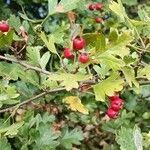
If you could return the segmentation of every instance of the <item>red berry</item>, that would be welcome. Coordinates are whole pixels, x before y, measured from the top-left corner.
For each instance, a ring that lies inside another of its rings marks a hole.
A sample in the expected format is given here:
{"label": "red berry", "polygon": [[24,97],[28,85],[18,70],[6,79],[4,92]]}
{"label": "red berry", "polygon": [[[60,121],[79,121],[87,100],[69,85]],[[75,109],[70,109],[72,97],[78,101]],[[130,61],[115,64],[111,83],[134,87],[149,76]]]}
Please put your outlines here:
{"label": "red berry", "polygon": [[91,11],[95,10],[95,4],[90,4],[88,8],[89,8],[90,12]]}
{"label": "red berry", "polygon": [[78,37],[74,39],[73,42],[73,48],[77,50],[80,50],[84,48],[86,44],[85,40],[81,37]]}
{"label": "red berry", "polygon": [[102,23],[104,20],[102,18],[96,17],[95,19],[96,23]]}
{"label": "red berry", "polygon": [[107,113],[108,117],[114,119],[118,117],[119,112],[112,109],[113,108],[108,108]]}
{"label": "red berry", "polygon": [[109,96],[109,100],[113,101],[119,98],[119,95],[115,95],[113,96]]}
{"label": "red berry", "polygon": [[3,22],[0,22],[0,31],[3,32],[8,32],[9,28],[9,24],[5,21],[1,21]]}
{"label": "red berry", "polygon": [[122,109],[124,104],[124,101],[122,99],[118,98],[119,99],[115,99],[115,100],[111,102],[111,108],[116,111],[118,111]]}
{"label": "red berry", "polygon": [[96,10],[101,10],[103,6],[103,4],[101,3],[97,3],[95,6]]}
{"label": "red berry", "polygon": [[90,62],[89,61],[89,55],[87,53],[83,53],[79,55],[79,62],[84,63]]}
{"label": "red berry", "polygon": [[64,51],[64,57],[68,59],[70,59],[74,58],[74,56],[70,48],[65,48]]}

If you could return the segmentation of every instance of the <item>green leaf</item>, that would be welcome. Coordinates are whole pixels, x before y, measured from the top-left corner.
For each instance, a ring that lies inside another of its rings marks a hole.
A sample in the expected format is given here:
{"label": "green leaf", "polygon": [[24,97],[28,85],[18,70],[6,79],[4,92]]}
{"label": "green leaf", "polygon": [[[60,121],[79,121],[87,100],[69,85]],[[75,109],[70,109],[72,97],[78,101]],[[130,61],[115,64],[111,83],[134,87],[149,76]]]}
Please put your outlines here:
{"label": "green leaf", "polygon": [[146,147],[147,149],[148,150],[150,146],[149,138],[150,140],[150,131],[146,133],[146,132],[143,133],[143,137],[144,139],[143,140],[145,141],[143,141],[145,149]]}
{"label": "green leaf", "polygon": [[0,48],[2,48],[10,46],[13,40],[14,31],[12,30],[10,30],[10,32],[9,30],[7,34],[2,34],[4,33],[0,32]]}
{"label": "green leaf", "polygon": [[78,82],[81,81],[87,80],[91,78],[91,76],[89,75],[78,74],[64,73],[60,73],[53,75],[49,76],[49,79],[47,80],[52,81],[62,81],[60,85],[63,86],[65,86],[66,90],[69,91],[74,88],[78,88],[79,86]]}
{"label": "green leaf", "polygon": [[48,0],[48,15],[51,15],[55,13],[56,12],[56,8],[58,1],[56,0]]}
{"label": "green leaf", "polygon": [[48,49],[53,53],[56,54],[58,54],[56,50],[55,43],[55,39],[53,35],[50,35],[48,38],[48,40],[44,32],[41,32],[40,36],[43,41]]}
{"label": "green leaf", "polygon": [[11,27],[15,28],[16,31],[19,32],[21,26],[21,22],[19,17],[17,17],[14,15],[10,15],[9,21],[8,21]]}
{"label": "green leaf", "polygon": [[138,75],[137,73],[138,77],[145,77],[149,79],[150,81],[150,66],[148,65],[145,66],[145,67],[138,70]]}
{"label": "green leaf", "polygon": [[134,140],[135,145],[136,149],[137,150],[143,150],[143,139],[140,128],[139,127],[135,125],[133,132]]}
{"label": "green leaf", "polygon": [[127,5],[130,6],[138,4],[137,0],[122,0],[122,3]]}
{"label": "green leaf", "polygon": [[95,70],[98,75],[100,75],[100,77],[104,79],[107,74],[109,73],[109,70],[110,68],[104,64],[101,64],[101,67],[97,66],[99,65],[94,65],[93,68]]}
{"label": "green leaf", "polygon": [[120,149],[123,150],[135,150],[136,148],[134,142],[133,133],[133,129],[129,128],[121,127],[121,128],[117,135],[116,136],[116,140],[119,145],[120,145]]}
{"label": "green leaf", "polygon": [[57,147],[59,143],[58,143],[57,139],[59,136],[59,134],[54,132],[52,129],[53,128],[50,128],[48,124],[40,124],[39,128],[38,129],[40,134],[38,138],[37,138],[35,142],[36,142],[36,144],[40,150],[42,148],[43,150],[44,148],[47,149],[45,148],[54,149],[56,148],[56,145]]}
{"label": "green leaf", "polygon": [[77,8],[79,4],[80,0],[70,0],[72,1],[68,0],[61,0],[58,5],[57,10],[57,12],[63,12],[64,13],[72,10]]}
{"label": "green leaf", "polygon": [[113,41],[113,43],[117,41],[118,39],[119,34],[118,36],[118,30],[116,29],[111,29],[109,36],[110,37],[108,37],[110,42],[112,43]]}
{"label": "green leaf", "polygon": [[36,129],[38,129],[40,124],[41,123],[45,123],[43,124],[49,123],[49,124],[54,122],[55,120],[55,116],[51,115],[50,115],[47,113],[46,113],[42,116],[39,114],[38,114],[33,118],[31,119],[29,125],[30,123],[30,128],[34,126],[35,125],[36,125]]}
{"label": "green leaf", "polygon": [[95,48],[97,52],[101,52],[105,51],[106,45],[105,36],[101,33],[88,33],[84,34],[84,37],[86,41],[87,45],[94,47],[95,47]]}
{"label": "green leaf", "polygon": [[12,64],[4,62],[0,62],[0,76],[7,78],[9,80],[17,80],[19,76],[19,73],[17,73],[21,70],[22,70],[19,65],[15,64]]}
{"label": "green leaf", "polygon": [[110,53],[106,51],[106,52],[101,54],[95,57],[98,57],[96,58],[99,62],[100,64],[105,65],[107,66],[105,67],[107,67],[114,70],[114,71],[119,70],[125,65],[124,61],[121,59],[117,58],[114,56],[110,54],[108,54]]}
{"label": "green leaf", "polygon": [[40,46],[33,46],[35,47],[28,46],[27,49],[27,56],[29,60],[30,63],[36,65],[38,65],[40,61],[40,50],[43,48]]}
{"label": "green leaf", "polygon": [[3,150],[11,150],[11,146],[9,142],[8,144],[8,140],[5,138],[0,138],[0,149]]}
{"label": "green leaf", "polygon": [[114,73],[115,74],[113,74],[108,78],[97,84],[93,86],[96,100],[99,101],[105,101],[105,95],[110,96],[114,95],[114,92],[120,91],[124,88],[123,87],[124,80],[119,78],[119,75]]}
{"label": "green leaf", "polygon": [[135,73],[133,68],[128,66],[124,66],[126,67],[122,68],[122,70],[126,80],[130,86],[131,87],[132,87],[132,83],[138,88],[139,88],[139,84],[136,80],[135,77]]}
{"label": "green leaf", "polygon": [[77,129],[76,127],[75,129],[69,132],[68,130],[65,131],[61,140],[60,139],[60,144],[65,147],[65,148],[69,150],[72,149],[73,144],[77,145],[81,144],[80,141],[83,140],[83,135],[82,131]]}
{"label": "green leaf", "polygon": [[31,70],[26,70],[28,71],[21,71],[19,72],[19,76],[21,79],[23,81],[27,83],[30,83],[38,87],[39,87],[39,77],[35,71]]}
{"label": "green leaf", "polygon": [[24,123],[25,122],[18,122],[20,123],[15,123],[8,127],[4,128],[0,128],[0,134],[4,134],[4,136],[12,135],[10,136],[12,136],[17,134],[18,133],[18,129],[22,127]]}
{"label": "green leaf", "polygon": [[116,41],[110,43],[107,47],[109,53],[115,55],[120,56],[122,58],[130,53],[129,48],[125,47],[133,41],[133,36],[130,35],[131,33],[127,31],[123,31],[125,32],[123,33],[122,34],[118,36],[117,40],[114,40]]}
{"label": "green leaf", "polygon": [[45,68],[50,58],[50,54],[51,53],[47,52],[44,54],[43,55],[40,60],[39,63],[42,69],[46,69]]}

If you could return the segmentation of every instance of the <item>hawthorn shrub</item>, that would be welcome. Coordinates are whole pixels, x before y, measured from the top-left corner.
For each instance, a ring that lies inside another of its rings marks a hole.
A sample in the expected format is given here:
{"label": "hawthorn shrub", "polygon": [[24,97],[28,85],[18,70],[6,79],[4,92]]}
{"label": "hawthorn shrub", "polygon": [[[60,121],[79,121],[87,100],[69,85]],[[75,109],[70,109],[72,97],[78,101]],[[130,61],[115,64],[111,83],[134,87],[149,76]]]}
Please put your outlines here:
{"label": "hawthorn shrub", "polygon": [[149,150],[150,146],[150,135],[149,126],[150,114],[149,110],[150,90],[150,68],[149,64],[150,56],[150,12],[149,1],[126,0],[106,1],[99,0],[95,1],[85,0],[41,0],[25,1],[13,0],[11,1],[0,2],[0,8],[1,12],[0,17],[0,150],[53,150],[57,149],[68,150],[142,150]]}

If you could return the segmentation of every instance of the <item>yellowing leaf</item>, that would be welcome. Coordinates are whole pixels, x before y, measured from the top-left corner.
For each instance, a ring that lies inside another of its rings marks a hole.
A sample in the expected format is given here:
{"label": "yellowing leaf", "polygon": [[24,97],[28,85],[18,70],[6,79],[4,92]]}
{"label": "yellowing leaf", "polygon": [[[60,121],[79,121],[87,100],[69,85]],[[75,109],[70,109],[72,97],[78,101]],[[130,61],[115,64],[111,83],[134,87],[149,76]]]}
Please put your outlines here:
{"label": "yellowing leaf", "polygon": [[69,104],[69,108],[74,111],[78,111],[84,114],[88,114],[89,113],[87,108],[82,104],[80,99],[78,97],[74,96],[68,96],[70,97],[66,97],[64,100],[65,103]]}
{"label": "yellowing leaf", "polygon": [[120,79],[118,74],[115,73],[110,76],[110,77],[103,81],[93,86],[96,100],[99,101],[105,101],[105,95],[110,96],[111,96],[115,93],[113,92],[121,91],[123,89],[123,85],[124,81],[123,79]]}
{"label": "yellowing leaf", "polygon": [[69,91],[74,88],[78,88],[79,86],[78,82],[81,81],[87,80],[91,78],[91,76],[89,75],[78,74],[64,73],[60,73],[58,74],[57,74],[49,76],[49,79],[47,80],[56,81],[62,81],[60,84],[60,85],[65,86],[66,90]]}
{"label": "yellowing leaf", "polygon": [[126,80],[129,84],[131,88],[132,87],[132,83],[138,88],[139,88],[139,84],[136,80],[135,78],[135,74],[133,68],[132,68],[128,66],[127,66],[122,69],[122,70],[124,74]]}

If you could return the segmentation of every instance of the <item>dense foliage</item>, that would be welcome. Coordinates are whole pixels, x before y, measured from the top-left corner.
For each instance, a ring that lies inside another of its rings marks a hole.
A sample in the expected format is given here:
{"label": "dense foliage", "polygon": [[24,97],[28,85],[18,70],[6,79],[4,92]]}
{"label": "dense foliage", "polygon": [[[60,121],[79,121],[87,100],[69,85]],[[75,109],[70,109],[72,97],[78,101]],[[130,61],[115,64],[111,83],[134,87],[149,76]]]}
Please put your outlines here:
{"label": "dense foliage", "polygon": [[53,150],[57,149],[68,150],[142,150],[150,150],[150,132],[149,127],[150,114],[149,110],[150,94],[150,68],[149,64],[150,60],[150,8],[148,0],[102,0],[45,0],[8,0],[4,1],[0,1],[0,98],[0,150]]}

